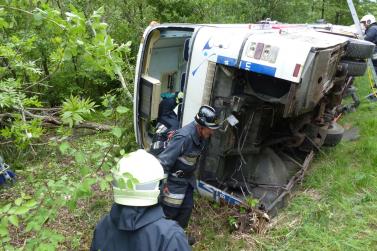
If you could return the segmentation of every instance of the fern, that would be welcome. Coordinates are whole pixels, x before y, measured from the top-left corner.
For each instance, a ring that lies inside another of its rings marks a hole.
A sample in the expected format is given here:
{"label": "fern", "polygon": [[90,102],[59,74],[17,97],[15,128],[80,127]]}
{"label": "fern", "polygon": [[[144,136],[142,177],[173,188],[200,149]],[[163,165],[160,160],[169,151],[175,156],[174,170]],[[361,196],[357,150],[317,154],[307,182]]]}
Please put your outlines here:
{"label": "fern", "polygon": [[80,97],[71,95],[64,103],[63,101],[62,109],[62,113],[61,117],[64,124],[68,124],[71,127],[80,123],[85,120],[85,118],[93,112],[94,112],[97,105],[89,98],[85,99],[81,99]]}

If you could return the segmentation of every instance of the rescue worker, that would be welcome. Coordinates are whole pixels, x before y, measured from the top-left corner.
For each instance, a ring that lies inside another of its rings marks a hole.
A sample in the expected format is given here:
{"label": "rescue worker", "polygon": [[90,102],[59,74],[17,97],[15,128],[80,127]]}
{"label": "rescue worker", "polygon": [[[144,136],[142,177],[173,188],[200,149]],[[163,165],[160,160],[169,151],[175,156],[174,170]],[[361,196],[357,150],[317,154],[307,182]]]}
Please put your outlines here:
{"label": "rescue worker", "polygon": [[183,98],[183,92],[176,92],[175,94],[169,97],[163,97],[163,98],[159,105],[159,110],[156,128],[156,132],[153,137],[149,152],[153,155],[156,156],[162,152],[166,148],[166,144],[169,136],[170,135],[179,128],[179,124],[181,115],[181,110]]}
{"label": "rescue worker", "polygon": [[169,97],[163,98],[159,105],[158,120],[157,118],[158,123],[163,124],[166,128],[175,130],[179,128],[179,123],[181,115],[181,107],[183,99],[183,92],[176,92],[173,96]]}
{"label": "rescue worker", "polygon": [[[373,43],[377,45],[377,25],[376,20],[374,16],[370,14],[363,16],[361,20],[360,21],[365,27],[366,28],[365,33],[365,37],[364,39]],[[372,57],[372,61],[376,72],[377,72],[377,47],[375,47],[374,53]]]}
{"label": "rescue worker", "polygon": [[183,230],[175,221],[166,219],[162,209],[158,202],[159,192],[159,183],[164,177],[164,172],[162,167],[158,160],[152,155],[140,149],[121,159],[118,166],[117,170],[113,173],[114,177],[113,185],[114,201],[110,213],[103,218],[97,225],[92,240],[91,250],[141,250],[139,251],[152,250],[167,251],[171,250],[182,251],[191,250]]}
{"label": "rescue worker", "polygon": [[[196,182],[194,172],[196,168],[196,164],[199,157],[205,146],[205,142],[213,133],[213,131],[219,127],[216,114],[215,109],[209,106],[201,106],[195,118],[196,120],[176,131],[174,135],[163,152],[157,156],[167,175],[167,179],[163,189],[162,198],[162,203],[164,212],[167,218],[177,221],[182,228],[187,228],[192,211],[193,205],[193,191],[196,186]],[[189,238],[190,245],[195,240]]]}

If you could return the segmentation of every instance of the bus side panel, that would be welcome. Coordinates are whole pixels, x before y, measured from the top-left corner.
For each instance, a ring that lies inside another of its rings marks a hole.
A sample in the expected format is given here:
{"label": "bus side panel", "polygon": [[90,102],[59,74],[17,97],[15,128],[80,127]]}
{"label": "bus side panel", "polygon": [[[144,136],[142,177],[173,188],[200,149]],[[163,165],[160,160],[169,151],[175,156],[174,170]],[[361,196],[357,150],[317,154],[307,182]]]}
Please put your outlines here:
{"label": "bus side panel", "polygon": [[184,101],[184,109],[182,122],[182,126],[183,126],[191,122],[202,104],[202,99],[206,75],[208,64],[208,57],[212,55],[207,54],[206,44],[210,37],[214,29],[208,28],[201,28],[198,32],[192,45],[192,50],[190,63],[187,74],[188,74]]}
{"label": "bus side panel", "polygon": [[187,87],[186,88],[182,126],[183,126],[191,122],[202,104],[203,100],[203,95],[208,67],[208,61],[236,67],[237,60],[242,46],[243,40],[250,31],[244,27],[240,28],[230,27],[226,28],[210,27],[202,27],[197,33],[195,40],[193,42],[193,48],[190,65],[188,71]]}

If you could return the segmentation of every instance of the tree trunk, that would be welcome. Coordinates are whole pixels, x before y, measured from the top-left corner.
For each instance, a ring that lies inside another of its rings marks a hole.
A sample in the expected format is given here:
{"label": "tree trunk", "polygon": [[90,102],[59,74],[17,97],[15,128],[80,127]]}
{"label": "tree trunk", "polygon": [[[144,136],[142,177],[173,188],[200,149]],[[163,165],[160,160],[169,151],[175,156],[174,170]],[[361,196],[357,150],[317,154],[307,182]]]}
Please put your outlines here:
{"label": "tree trunk", "polygon": [[[25,115],[26,118],[35,118],[40,119],[45,123],[53,124],[59,126],[64,124],[57,117],[46,115],[38,115],[31,112],[27,110],[22,110]],[[101,131],[110,131],[112,128],[112,126],[103,124],[99,124],[94,122],[83,122],[79,124],[74,126],[74,128],[83,128],[96,130]],[[3,118],[11,117],[14,117],[14,115],[10,113],[3,113],[5,114],[0,114],[0,123]],[[38,108],[41,109],[43,112],[42,108]],[[48,110],[47,108],[44,110]]]}
{"label": "tree trunk", "polygon": [[49,74],[48,64],[48,60],[45,53],[43,49],[41,50],[42,58],[42,66],[45,73],[45,76],[48,77],[49,77],[50,73]]}

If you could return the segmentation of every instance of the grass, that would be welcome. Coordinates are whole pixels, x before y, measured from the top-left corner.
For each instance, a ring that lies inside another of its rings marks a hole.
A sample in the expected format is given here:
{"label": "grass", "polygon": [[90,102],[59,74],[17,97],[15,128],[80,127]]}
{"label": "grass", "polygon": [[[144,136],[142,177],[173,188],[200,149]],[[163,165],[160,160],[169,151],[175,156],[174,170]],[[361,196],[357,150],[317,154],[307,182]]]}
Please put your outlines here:
{"label": "grass", "polygon": [[[355,141],[342,141],[337,147],[324,149],[324,154],[318,153],[302,185],[298,187],[292,196],[287,207],[281,211],[277,217],[272,220],[266,234],[249,234],[231,233],[228,220],[223,208],[202,198],[196,197],[196,204],[190,226],[190,231],[194,231],[198,237],[198,241],[194,246],[193,250],[376,250],[377,242],[377,103],[370,103],[362,98],[369,92],[366,78],[361,78],[357,82],[362,103],[356,112],[348,114],[342,117],[339,123],[347,128],[356,127],[360,129],[360,138]],[[102,193],[97,190],[92,197],[81,200],[75,210],[71,211],[64,209],[60,210],[56,221],[48,222],[46,226],[53,229],[64,235],[66,239],[59,249],[64,250],[87,250],[90,245],[93,228],[102,215],[109,211],[112,199],[110,192]],[[33,182],[47,180],[58,180],[63,174],[69,174],[70,179],[80,179],[80,174],[71,163],[73,159],[60,155],[58,151],[52,150],[47,146],[37,151],[43,153],[38,158],[25,160],[23,166],[17,166],[19,179],[15,187],[5,190],[0,190],[0,207],[13,200],[23,191],[27,193],[32,193]],[[95,140],[105,138],[104,133],[81,138],[72,142],[76,148],[85,151],[95,151]],[[16,236],[14,246],[21,246],[27,236],[21,232],[15,232]],[[33,174],[33,178],[28,177]]]}
{"label": "grass", "polygon": [[[249,235],[229,234],[226,229],[214,228],[211,216],[207,214],[208,219],[201,221],[197,219],[195,228],[201,232],[202,240],[194,246],[194,250],[324,250],[377,250],[377,104],[368,102],[363,97],[369,93],[367,78],[360,78],[357,82],[362,103],[356,112],[344,115],[339,122],[346,128],[357,127],[360,131],[360,138],[355,141],[343,141],[337,146],[333,148],[324,148],[324,154],[318,153],[302,185],[294,192],[287,208],[281,211],[277,217],[270,223],[268,232],[263,235],[253,234]],[[198,208],[196,213],[201,212],[201,208]]]}

